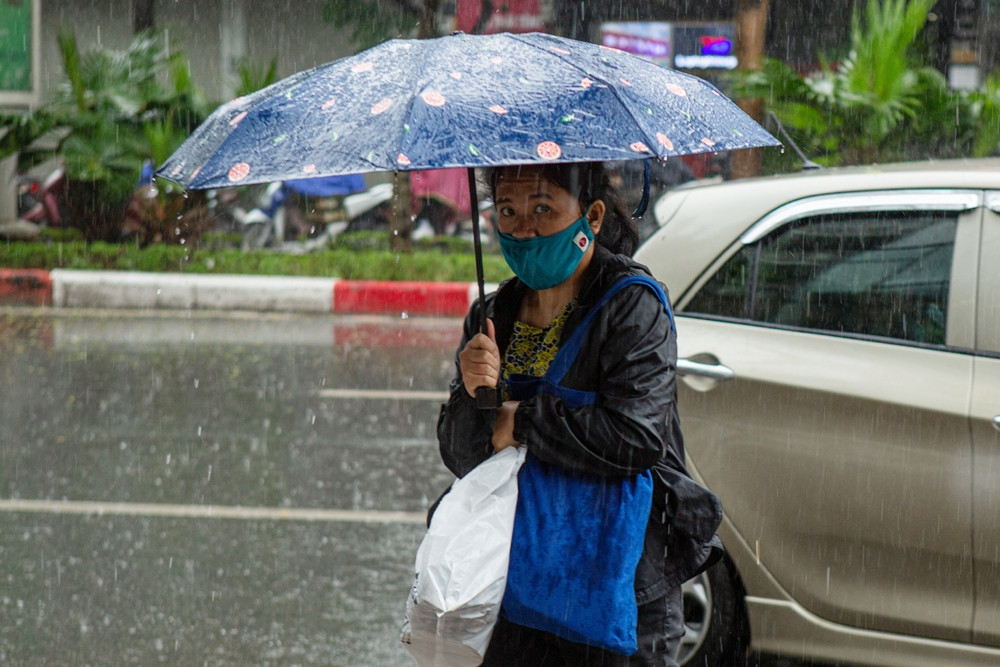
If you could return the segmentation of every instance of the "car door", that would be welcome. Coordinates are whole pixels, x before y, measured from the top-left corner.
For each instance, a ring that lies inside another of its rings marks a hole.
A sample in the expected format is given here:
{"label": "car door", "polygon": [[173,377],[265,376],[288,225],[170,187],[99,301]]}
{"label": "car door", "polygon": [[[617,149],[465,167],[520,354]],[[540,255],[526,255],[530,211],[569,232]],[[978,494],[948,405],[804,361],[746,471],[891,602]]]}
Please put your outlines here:
{"label": "car door", "polygon": [[973,368],[975,253],[982,216],[981,191],[896,191],[814,197],[789,204],[763,218],[679,300],[680,410],[689,455],[708,485],[720,495],[729,520],[757,556],[759,564],[790,597],[817,616],[848,626],[968,642],[972,622],[971,499],[972,453],[968,417]]}
{"label": "car door", "polygon": [[974,543],[976,600],[974,622],[974,642],[1000,646],[1000,269],[1000,192],[987,192],[979,264],[980,277],[977,306],[976,349],[971,415],[974,453]]}

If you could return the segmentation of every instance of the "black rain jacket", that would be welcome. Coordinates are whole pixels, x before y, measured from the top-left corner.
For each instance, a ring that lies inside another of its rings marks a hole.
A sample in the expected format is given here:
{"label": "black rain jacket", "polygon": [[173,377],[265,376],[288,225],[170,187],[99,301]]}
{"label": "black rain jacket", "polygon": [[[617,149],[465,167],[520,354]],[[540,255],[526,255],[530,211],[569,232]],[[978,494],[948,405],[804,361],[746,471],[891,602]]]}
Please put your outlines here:
{"label": "black rain jacket", "polygon": [[[653,503],[635,584],[638,605],[653,600],[707,568],[723,554],[715,533],[723,512],[717,496],[691,480],[684,466],[684,446],[676,405],[676,341],[669,318],[658,298],[646,285],[631,285],[612,297],[595,318],[578,355],[561,383],[568,388],[598,393],[597,405],[571,409],[557,397],[543,393],[520,403],[514,419],[514,437],[539,458],[572,470],[607,476],[632,476],[651,468],[654,482]],[[441,409],[437,430],[442,459],[451,472],[461,478],[492,454],[493,411],[479,409],[464,387],[457,355],[455,375],[450,385],[450,399]],[[563,343],[593,305],[615,281],[628,275],[650,275],[647,269],[623,255],[615,255],[595,244],[595,254],[585,274],[578,300],[560,336]],[[494,320],[500,353],[506,349],[526,286],[516,278],[502,283],[497,291],[486,296],[487,316]],[[459,352],[478,331],[480,302],[476,300],[466,318]]]}

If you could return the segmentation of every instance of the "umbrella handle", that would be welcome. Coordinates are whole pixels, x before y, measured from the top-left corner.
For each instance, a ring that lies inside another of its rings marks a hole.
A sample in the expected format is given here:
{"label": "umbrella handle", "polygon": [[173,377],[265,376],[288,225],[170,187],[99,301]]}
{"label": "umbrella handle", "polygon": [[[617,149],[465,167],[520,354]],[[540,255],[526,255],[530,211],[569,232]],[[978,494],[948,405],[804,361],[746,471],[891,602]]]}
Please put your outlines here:
{"label": "umbrella handle", "polygon": [[[481,333],[486,333],[485,283],[480,232],[479,210],[474,167],[468,167],[468,181],[470,197],[470,210],[473,226],[473,238],[480,308],[479,309],[479,329]],[[495,387],[489,387],[481,386],[476,389],[476,401],[478,409],[495,409],[498,405],[497,391]]]}
{"label": "umbrella handle", "polygon": [[632,219],[637,219],[644,215],[647,209],[649,200],[650,192],[651,168],[649,159],[643,160],[644,172],[643,188],[642,193],[641,200],[632,214]]}

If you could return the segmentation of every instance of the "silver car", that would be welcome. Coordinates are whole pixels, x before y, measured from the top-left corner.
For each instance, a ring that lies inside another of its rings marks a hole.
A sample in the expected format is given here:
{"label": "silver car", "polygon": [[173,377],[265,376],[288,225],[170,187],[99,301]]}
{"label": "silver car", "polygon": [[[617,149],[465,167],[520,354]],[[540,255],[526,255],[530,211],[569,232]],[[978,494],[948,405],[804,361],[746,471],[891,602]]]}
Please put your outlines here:
{"label": "silver car", "polygon": [[671,290],[679,336],[680,412],[691,473],[720,496],[726,513],[719,532],[728,552],[725,561],[685,587],[686,636],[681,659],[687,665],[733,665],[744,651],[856,665],[1000,665],[1000,159],[874,166],[676,188],[656,203],[657,228],[635,255]]}

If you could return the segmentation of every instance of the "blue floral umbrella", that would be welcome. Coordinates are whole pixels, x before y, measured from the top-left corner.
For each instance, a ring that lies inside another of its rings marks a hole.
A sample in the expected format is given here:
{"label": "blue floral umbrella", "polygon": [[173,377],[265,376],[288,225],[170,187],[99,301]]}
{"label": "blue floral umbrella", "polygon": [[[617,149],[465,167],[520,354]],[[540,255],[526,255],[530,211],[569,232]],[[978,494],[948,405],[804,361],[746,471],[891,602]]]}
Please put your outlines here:
{"label": "blue floral umbrella", "polygon": [[[725,151],[780,143],[709,83],[617,50],[542,33],[475,35],[458,34],[430,40],[392,40],[358,54],[293,75],[251,95],[231,101],[217,109],[165,163],[157,174],[187,188],[198,189],[377,171],[402,171],[456,167],[468,167],[472,211],[478,211],[473,168],[518,164],[626,160]],[[472,215],[480,297],[485,296],[477,215]]]}
{"label": "blue floral umbrella", "polygon": [[217,109],[159,170],[158,175],[193,189],[375,171],[394,171],[552,162],[611,161],[734,150],[780,143],[715,88],[704,81],[614,49],[540,33],[477,35],[456,34],[432,40],[393,40],[352,56],[293,75],[249,96],[233,100]]}

